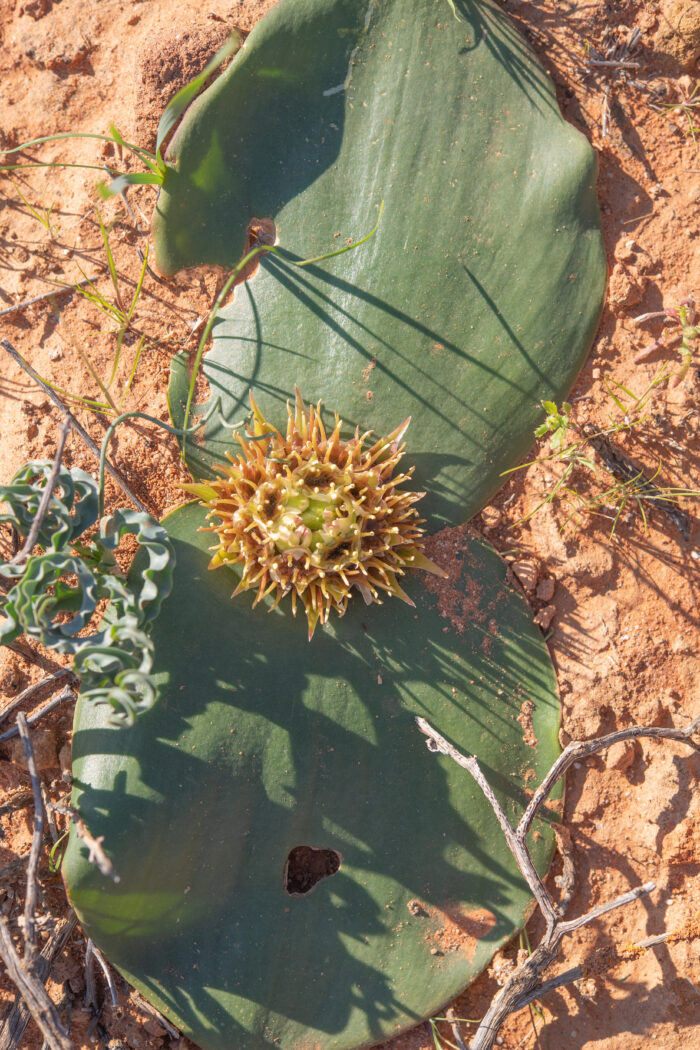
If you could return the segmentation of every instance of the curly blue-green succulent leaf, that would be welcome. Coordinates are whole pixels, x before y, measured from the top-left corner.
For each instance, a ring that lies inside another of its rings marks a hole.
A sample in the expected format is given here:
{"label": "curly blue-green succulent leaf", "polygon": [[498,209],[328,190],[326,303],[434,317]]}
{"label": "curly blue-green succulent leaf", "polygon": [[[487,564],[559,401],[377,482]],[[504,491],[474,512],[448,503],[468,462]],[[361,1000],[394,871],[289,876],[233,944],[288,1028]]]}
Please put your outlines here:
{"label": "curly blue-green succulent leaf", "polygon": [[[139,624],[151,623],[157,616],[162,603],[169,594],[172,588],[174,561],[174,551],[165,529],[149,515],[126,509],[120,509],[111,515],[102,519],[100,526],[100,533],[96,543],[107,551],[114,551],[125,534],[134,534],[140,544],[141,558],[147,557],[148,562],[138,576],[132,574],[127,591],[129,611],[136,614]],[[135,585],[138,578],[140,586]]]}
{"label": "curly blue-green succulent leaf", "polygon": [[[81,558],[59,551],[49,553],[29,558],[20,577],[5,597],[3,612],[6,618],[0,625],[0,644],[8,644],[24,633],[47,647],[63,653],[76,653],[84,640],[75,636],[86,627],[95,611],[99,595],[97,581],[93,573]],[[20,566],[0,566],[0,574],[10,578],[15,575]],[[67,622],[57,622],[56,616],[66,612],[74,613]],[[73,573],[77,578],[77,585],[69,585],[63,577]]]}
{"label": "curly blue-green succulent leaf", "polygon": [[[43,547],[58,551],[74,541],[96,522],[98,515],[98,490],[96,481],[89,475],[78,468],[67,469],[62,465],[36,542]],[[17,471],[9,485],[0,485],[0,501],[10,506],[10,512],[0,513],[0,522],[10,522],[23,538],[28,534],[41,503],[48,478],[53,469],[52,461],[30,461]]]}
{"label": "curly blue-green succulent leaf", "polygon": [[81,697],[95,704],[109,704],[112,708],[111,722],[120,725],[132,725],[138,715],[152,707],[158,699],[158,691],[151,675],[153,664],[153,644],[144,629],[132,627],[121,622],[111,624],[100,639],[91,639],[77,654],[74,661],[74,671],[81,676]]}
{"label": "curly blue-green succulent leaf", "polygon": [[[8,644],[25,633],[50,649],[73,655],[75,672],[81,676],[82,695],[94,703],[110,705],[114,723],[129,725],[158,700],[158,689],[152,677],[153,646],[146,632],[171,590],[175,554],[166,532],[150,515],[122,508],[101,520],[98,536],[83,545],[75,541],[97,520],[98,485],[83,471],[61,469],[37,541],[49,552],[31,556],[22,564],[0,563],[0,575],[13,585],[0,599],[0,608],[5,618],[0,624],[0,644]],[[9,486],[0,486],[0,494],[11,509],[0,520],[11,522],[20,534],[27,535],[38,510],[52,464],[48,462],[30,462],[18,471]],[[127,581],[114,556],[120,540],[127,534],[134,535],[140,545],[139,562]],[[96,612],[99,601],[106,599],[111,603],[98,631],[80,636]],[[75,577],[70,585],[64,577]]]}

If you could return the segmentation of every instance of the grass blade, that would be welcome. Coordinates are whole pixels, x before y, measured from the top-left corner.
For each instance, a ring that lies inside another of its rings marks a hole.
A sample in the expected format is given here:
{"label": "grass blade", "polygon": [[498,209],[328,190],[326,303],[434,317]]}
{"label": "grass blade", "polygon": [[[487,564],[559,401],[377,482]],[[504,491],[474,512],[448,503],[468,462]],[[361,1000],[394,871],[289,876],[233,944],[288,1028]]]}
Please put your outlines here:
{"label": "grass blade", "polygon": [[166,107],[161,117],[157,133],[156,152],[156,160],[161,173],[165,173],[166,166],[161,153],[161,148],[164,141],[203,86],[206,81],[219,67],[226,59],[237,52],[241,48],[242,38],[238,33],[233,33],[205,67],[203,71],[175,94]]}

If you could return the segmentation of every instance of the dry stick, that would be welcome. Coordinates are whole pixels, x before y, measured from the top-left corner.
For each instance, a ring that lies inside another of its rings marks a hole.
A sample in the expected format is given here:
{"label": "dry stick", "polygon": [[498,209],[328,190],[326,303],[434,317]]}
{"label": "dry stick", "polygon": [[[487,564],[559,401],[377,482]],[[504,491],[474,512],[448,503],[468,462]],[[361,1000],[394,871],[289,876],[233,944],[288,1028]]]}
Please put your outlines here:
{"label": "dry stick", "polygon": [[449,1024],[456,1044],[457,1044],[458,1050],[467,1050],[464,1042],[462,1038],[454,1008],[451,1007],[446,1010],[445,1016]]}
{"label": "dry stick", "polygon": [[[23,743],[34,796],[35,815],[33,837],[28,866],[26,898],[24,913],[24,960],[20,959],[15,949],[5,919],[0,919],[0,951],[10,977],[15,984],[27,1010],[35,1020],[51,1050],[71,1050],[71,1045],[54,1006],[43,986],[42,979],[35,975],[37,956],[35,915],[38,888],[37,873],[40,853],[43,842],[44,810],[39,777],[24,714],[20,713],[17,720],[19,733]],[[10,1025],[12,1010],[0,1034],[4,1045]]]}
{"label": "dry stick", "polygon": [[583,60],[588,66],[602,67],[635,68],[640,68],[640,63],[636,61],[624,60],[602,60],[587,58]]}
{"label": "dry stick", "polygon": [[557,988],[598,973],[602,973],[623,962],[633,960],[650,948],[663,943],[674,943],[681,940],[691,939],[697,936],[697,930],[691,928],[687,935],[682,931],[670,931],[647,938],[622,950],[621,952],[605,947],[596,951],[585,962],[574,967],[541,984],[530,997],[523,1002],[523,1006]]}
{"label": "dry stick", "polygon": [[683,729],[655,727],[631,727],[613,732],[597,739],[570,742],[548,772],[545,778],[532,797],[518,826],[516,833],[519,840],[523,841],[529,830],[537,811],[546,799],[556,783],[575,761],[579,761],[607,749],[617,742],[641,738],[668,739],[686,743],[693,748],[700,751],[700,744],[691,738],[700,731],[700,716]]}
{"label": "dry stick", "polygon": [[25,702],[33,699],[41,694],[45,691],[52,692],[65,677],[69,677],[77,682],[77,678],[69,668],[65,668],[55,673],[28,687],[15,697],[4,707],[0,711],[0,722],[4,721],[9,715],[14,710]]}
{"label": "dry stick", "polygon": [[[87,432],[51,388],[41,378],[29,364],[21,356],[7,339],[1,339],[0,344],[13,358],[20,367],[28,374],[56,405],[87,446],[99,460],[100,456],[100,449]],[[124,493],[142,513],[150,513],[148,509],[131,490],[118,470],[112,465],[110,461],[106,460],[106,470]]]}
{"label": "dry stick", "polygon": [[17,303],[0,311],[0,318],[4,316],[11,315],[37,303],[50,299],[58,295],[63,295],[85,285],[91,284],[99,275],[94,278],[86,278],[69,286],[65,287],[61,286],[51,291]]}
{"label": "dry stick", "polygon": [[[65,687],[61,693],[27,718],[27,725],[32,726],[41,719],[48,713],[53,710],[61,704],[68,701],[74,701],[76,698],[76,694],[73,684]],[[0,744],[17,736],[18,732],[17,726],[0,735]]]}
{"label": "dry stick", "polygon": [[[33,985],[35,992],[43,993],[56,1014],[56,1022],[61,1028],[54,1005],[48,997],[41,985],[45,982],[50,972],[53,961],[65,947],[77,926],[77,916],[71,911],[68,917],[60,926],[42,950],[36,961],[32,978],[27,978]],[[32,1015],[24,998],[18,994],[12,1007],[0,1026],[0,1050],[15,1050],[20,1045],[29,1020]],[[71,1044],[64,1032],[64,1042],[55,1043],[46,1038],[44,1046],[52,1049],[57,1046],[61,1048],[70,1048]]]}
{"label": "dry stick", "polygon": [[415,720],[420,730],[428,738],[427,743],[429,750],[447,755],[470,773],[480,787],[496,816],[512,853],[546,919],[548,934],[554,927],[557,920],[556,910],[536,870],[526,846],[519,841],[492,789],[482,772],[475,757],[463,755],[420,716],[416,716]]}
{"label": "dry stick", "polygon": [[[568,922],[558,920],[557,909],[536,872],[529,854],[526,838],[535,816],[557,782],[573,762],[607,749],[617,742],[644,737],[655,739],[669,739],[685,743],[699,751],[700,745],[691,737],[700,731],[700,716],[684,729],[652,727],[632,727],[614,732],[595,740],[570,743],[554,764],[532,798],[516,830],[512,828],[473,756],[464,756],[422,718],[416,717],[418,728],[427,738],[429,750],[447,755],[472,774],[490,803],[503,830],[509,847],[538,904],[543,894],[547,905],[542,909],[547,925],[543,940],[494,998],[470,1044],[470,1050],[490,1050],[503,1023],[509,1015],[543,995],[545,991],[567,982],[561,974],[557,984],[542,982],[541,975],[553,962],[562,938],[614,909],[625,905],[652,891],[656,887],[654,882],[646,883]],[[576,968],[568,980],[574,980],[583,975]]]}
{"label": "dry stick", "polygon": [[70,420],[66,419],[60,429],[59,439],[52,468],[45,485],[39,505],[24,543],[19,552],[10,560],[9,565],[20,565],[27,561],[36,543],[41,527],[46,516],[54,489],[58,480],[65,445],[71,426]]}
{"label": "dry stick", "polygon": [[38,871],[39,859],[43,842],[44,818],[44,807],[39,776],[29,734],[25,715],[21,712],[17,718],[17,726],[23,745],[34,797],[34,825],[32,843],[27,873],[27,882],[24,915],[24,936],[25,942],[24,965],[31,970],[37,951],[35,917],[38,892]]}
{"label": "dry stick", "polygon": [[102,971],[109,990],[111,1000],[114,1007],[118,1006],[118,997],[112,973],[107,962],[102,954],[91,939],[88,939],[88,946],[86,952],[89,950],[91,954],[97,961]]}

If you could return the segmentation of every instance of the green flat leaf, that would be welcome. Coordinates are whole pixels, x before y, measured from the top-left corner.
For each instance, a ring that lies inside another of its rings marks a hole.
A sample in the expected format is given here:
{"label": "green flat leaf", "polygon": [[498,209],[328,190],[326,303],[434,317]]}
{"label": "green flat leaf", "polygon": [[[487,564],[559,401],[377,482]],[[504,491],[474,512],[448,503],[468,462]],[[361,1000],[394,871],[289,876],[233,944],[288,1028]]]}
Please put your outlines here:
{"label": "green flat leaf", "polygon": [[[243,418],[250,388],[268,419],[283,418],[283,403],[298,385],[306,402],[321,399],[350,425],[386,434],[410,414],[409,442],[416,468],[416,486],[429,492],[421,508],[432,528],[467,519],[494,493],[502,474],[524,454],[541,419],[541,399],[558,402],[566,395],[590,345],[601,307],[606,273],[595,191],[595,157],[586,140],[560,117],[550,80],[505,15],[485,0],[456,1],[457,22],[447,4],[425,0],[283,0],[255,28],[225,74],[194,103],[175,136],[154,225],[158,263],[167,273],[204,262],[230,268],[242,257],[249,220],[273,218],[280,246],[298,259],[311,258],[357,238],[375,223],[381,200],[386,201],[382,221],[373,239],[350,253],[301,270],[278,256],[263,255],[258,273],[220,314],[203,370],[227,420]],[[188,442],[187,461],[194,474],[205,478],[233,444],[231,431],[220,423],[208,423],[201,443]],[[170,392],[176,425],[183,423],[180,390]]]}
{"label": "green flat leaf", "polygon": [[[420,713],[464,751],[475,753],[511,820],[517,820],[533,787],[557,755],[558,701],[547,650],[522,598],[505,586],[505,568],[491,548],[465,536],[445,538],[457,551],[449,584],[415,571],[403,583],[417,607],[394,600],[365,608],[356,594],[346,614],[306,641],[306,620],[291,617],[288,601],[270,613],[246,595],[230,600],[237,576],[227,568],[210,572],[204,510],[191,503],[164,520],[177,555],[173,590],[152,630],[163,699],[130,729],[112,729],[103,710],[79,701],[74,734],[74,803],[106,850],[121,880],[115,885],[87,862],[85,846],[72,834],[62,871],[86,932],[132,984],[206,1050],[320,1047],[341,1050],[377,1042],[433,1014],[479,972],[522,922],[530,899],[490,808],[467,773],[449,760],[429,753],[413,719]],[[285,893],[282,876],[289,852],[298,845],[334,850],[343,856],[339,871],[299,898]],[[542,821],[531,845],[540,871],[547,867],[553,837]],[[518,716],[529,700],[537,746],[528,746]]]}

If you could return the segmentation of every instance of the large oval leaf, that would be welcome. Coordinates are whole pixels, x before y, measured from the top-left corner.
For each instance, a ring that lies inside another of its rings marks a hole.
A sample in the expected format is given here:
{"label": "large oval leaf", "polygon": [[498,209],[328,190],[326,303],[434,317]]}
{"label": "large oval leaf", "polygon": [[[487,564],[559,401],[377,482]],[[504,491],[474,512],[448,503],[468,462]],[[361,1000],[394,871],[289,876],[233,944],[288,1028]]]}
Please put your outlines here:
{"label": "large oval leaf", "polygon": [[[452,569],[448,583],[416,573],[406,585],[417,607],[392,600],[383,607],[352,602],[347,613],[306,641],[306,624],[283,608],[251,610],[248,597],[229,599],[237,578],[227,567],[210,573],[202,508],[189,504],[164,521],[178,553],[174,589],[152,631],[162,678],[162,702],[129,730],[110,726],[102,709],[79,702],[74,735],[75,800],[93,835],[101,836],[121,880],[114,885],[87,862],[85,847],[73,836],[64,863],[65,880],[86,931],[126,977],[205,1050],[320,1047],[340,1050],[376,1042],[429,1016],[477,974],[522,921],[530,899],[490,808],[464,769],[427,751],[413,716],[423,715],[464,750],[475,753],[512,821],[521,810],[531,787],[557,755],[558,702],[547,650],[522,598],[505,586],[505,569],[493,550],[464,536],[431,553]],[[341,854],[340,868],[304,896],[289,896],[282,881],[289,852],[302,845]],[[543,823],[531,846],[541,871],[550,856],[551,835]]]}
{"label": "large oval leaf", "polygon": [[[432,526],[463,521],[480,508],[530,443],[543,398],[558,400],[568,391],[592,339],[602,300],[606,272],[596,199],[594,154],[585,139],[561,118],[548,77],[505,16],[485,0],[456,0],[457,20],[444,0],[284,0],[256,27],[228,71],[195,103],[174,140],[172,167],[159,200],[155,225],[158,260],[166,271],[204,262],[230,267],[242,256],[248,220],[273,217],[281,244],[293,253],[286,261],[270,256],[219,317],[204,372],[228,419],[242,418],[251,386],[265,416],[275,421],[297,384],[307,402],[321,399],[349,423],[385,434],[410,414],[409,438],[418,486],[429,492],[422,508]],[[188,443],[188,463],[194,473],[205,476],[231,445],[231,429],[212,423],[203,444]],[[291,264],[358,238],[374,225],[382,199],[386,208],[373,239],[351,252],[303,269]],[[170,399],[174,417],[181,422],[186,383],[182,360],[176,366]]]}

